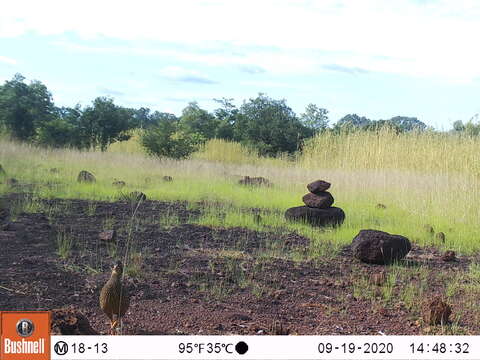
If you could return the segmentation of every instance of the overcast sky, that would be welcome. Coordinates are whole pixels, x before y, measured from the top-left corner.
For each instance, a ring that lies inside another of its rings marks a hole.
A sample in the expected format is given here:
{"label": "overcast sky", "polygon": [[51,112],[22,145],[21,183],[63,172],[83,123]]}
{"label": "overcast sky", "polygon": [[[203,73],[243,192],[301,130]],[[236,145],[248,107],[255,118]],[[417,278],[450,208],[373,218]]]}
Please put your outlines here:
{"label": "overcast sky", "polygon": [[133,107],[143,106],[177,114],[192,100],[211,111],[216,105],[212,98],[233,97],[237,105],[261,92],[277,99],[284,98],[296,113],[301,113],[309,102],[329,109],[331,123],[350,112],[374,119],[385,119],[398,115],[413,116],[440,129],[448,129],[456,119],[467,120],[480,111],[480,0],[352,0],[284,1],[256,0],[204,1],[196,0],[154,1],[66,0],[2,1],[0,13],[0,79],[1,83],[19,72],[29,80],[36,79],[46,84],[58,105],[89,104],[96,96],[112,96],[118,104]]}

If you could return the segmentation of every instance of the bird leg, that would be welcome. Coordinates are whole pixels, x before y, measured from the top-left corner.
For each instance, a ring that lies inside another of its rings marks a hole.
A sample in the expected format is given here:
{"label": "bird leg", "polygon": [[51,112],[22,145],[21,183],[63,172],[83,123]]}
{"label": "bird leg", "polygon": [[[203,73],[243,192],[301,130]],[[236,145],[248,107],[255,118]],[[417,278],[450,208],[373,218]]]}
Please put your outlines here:
{"label": "bird leg", "polygon": [[118,316],[114,321],[113,319],[113,315],[111,321],[111,325],[110,334],[112,335],[116,335],[116,328],[118,324]]}

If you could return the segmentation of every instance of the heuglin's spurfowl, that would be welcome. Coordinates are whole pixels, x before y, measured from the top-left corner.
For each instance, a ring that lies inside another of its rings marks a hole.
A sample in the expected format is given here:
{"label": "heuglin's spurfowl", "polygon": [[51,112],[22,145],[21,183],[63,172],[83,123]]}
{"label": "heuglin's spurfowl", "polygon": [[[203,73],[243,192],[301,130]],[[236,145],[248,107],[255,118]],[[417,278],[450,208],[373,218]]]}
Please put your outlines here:
{"label": "heuglin's spurfowl", "polygon": [[[115,330],[119,323],[121,327],[122,316],[124,316],[129,306],[130,300],[126,289],[122,283],[122,279],[123,267],[122,262],[118,261],[114,266],[112,272],[111,277],[103,287],[100,293],[100,306],[111,322],[111,334],[115,334]],[[114,315],[116,315],[116,319],[114,321]]]}

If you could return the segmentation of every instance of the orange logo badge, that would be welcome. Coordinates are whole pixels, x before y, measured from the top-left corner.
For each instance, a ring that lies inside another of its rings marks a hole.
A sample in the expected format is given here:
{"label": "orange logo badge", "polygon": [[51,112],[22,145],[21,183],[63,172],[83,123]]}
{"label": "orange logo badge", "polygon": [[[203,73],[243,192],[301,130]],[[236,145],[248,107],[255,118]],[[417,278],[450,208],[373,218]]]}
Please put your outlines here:
{"label": "orange logo badge", "polygon": [[13,311],[11,312],[0,312],[0,337],[1,341],[0,348],[0,360],[50,360],[50,312],[44,311],[19,312]]}

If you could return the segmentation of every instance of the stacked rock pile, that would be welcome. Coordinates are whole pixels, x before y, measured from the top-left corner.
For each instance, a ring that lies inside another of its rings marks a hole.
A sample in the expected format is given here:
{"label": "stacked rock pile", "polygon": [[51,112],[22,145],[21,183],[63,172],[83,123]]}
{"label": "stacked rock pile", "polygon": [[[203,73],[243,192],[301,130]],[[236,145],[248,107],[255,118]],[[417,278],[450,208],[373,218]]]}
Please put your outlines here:
{"label": "stacked rock pile", "polygon": [[334,199],[330,193],[326,191],[330,188],[331,184],[323,180],[317,180],[307,185],[309,193],[303,196],[302,200],[306,206],[293,207],[286,211],[285,216],[287,220],[303,221],[315,226],[333,226],[340,225],[345,220],[345,214],[341,208],[333,207]]}

